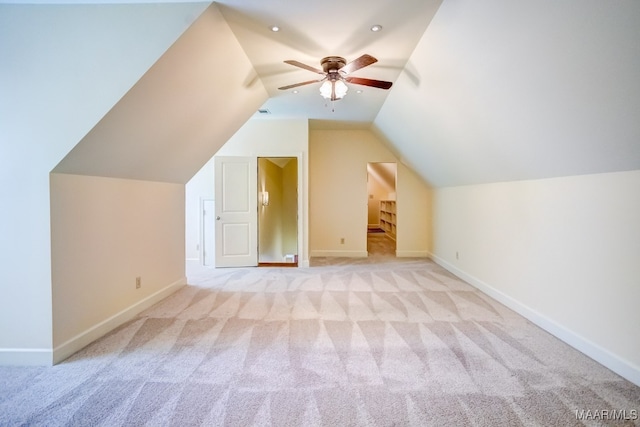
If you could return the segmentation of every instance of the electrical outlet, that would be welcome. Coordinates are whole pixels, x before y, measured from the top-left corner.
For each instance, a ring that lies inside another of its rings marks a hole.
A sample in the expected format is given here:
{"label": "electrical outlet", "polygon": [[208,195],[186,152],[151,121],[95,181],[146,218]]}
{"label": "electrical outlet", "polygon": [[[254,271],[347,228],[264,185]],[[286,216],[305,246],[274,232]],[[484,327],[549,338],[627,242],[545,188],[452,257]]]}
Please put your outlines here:
{"label": "electrical outlet", "polygon": [[137,277],[136,278],[136,282],[135,280],[136,285],[136,289],[140,289],[141,287],[141,277],[139,276]]}
{"label": "electrical outlet", "polygon": [[340,244],[344,244],[345,242],[345,238],[340,238]]}

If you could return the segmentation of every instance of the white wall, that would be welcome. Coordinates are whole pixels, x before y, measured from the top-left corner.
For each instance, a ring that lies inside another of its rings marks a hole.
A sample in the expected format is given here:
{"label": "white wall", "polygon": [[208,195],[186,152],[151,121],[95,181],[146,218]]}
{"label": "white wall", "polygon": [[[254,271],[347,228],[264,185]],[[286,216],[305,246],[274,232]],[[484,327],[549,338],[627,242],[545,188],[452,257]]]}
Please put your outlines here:
{"label": "white wall", "polygon": [[190,24],[207,5],[203,4],[123,5],[11,5],[1,4],[0,9],[0,135],[0,197],[3,201],[0,211],[0,258],[3,264],[0,273],[0,363],[52,363],[52,319],[49,172],[122,96]]}
{"label": "white wall", "polygon": [[[307,211],[308,201],[308,143],[309,133],[307,120],[301,119],[267,119],[253,118],[247,122],[224,144],[216,154],[221,156],[290,157],[300,156],[298,163],[298,171],[299,185],[301,190],[299,196],[299,216],[301,220],[299,238],[299,258],[301,266],[308,264],[308,215]],[[215,199],[214,188],[214,175],[213,158],[186,184],[186,258],[194,263],[201,263],[201,256],[196,248],[202,244],[200,207],[203,199]]]}
{"label": "white wall", "polygon": [[640,284],[640,171],[623,172],[434,189],[434,257],[438,262],[615,371],[640,385],[640,341],[638,337]]}
{"label": "white wall", "polygon": [[[315,129],[310,131],[310,206],[310,234],[311,256],[334,256],[367,257],[368,198],[367,187],[367,164],[371,162],[397,162],[397,159],[370,130],[323,130]],[[398,177],[396,185],[398,218],[397,254],[403,256],[427,256],[429,248],[428,199],[427,188],[415,174],[410,173],[404,165],[398,163]],[[408,190],[403,192],[400,186],[405,186]],[[345,238],[345,244],[340,244],[341,238]],[[410,233],[415,233],[412,238],[407,238]]]}
{"label": "white wall", "polygon": [[[51,174],[51,222],[57,225],[52,229],[53,344],[55,363],[68,356],[186,283],[184,253],[184,185],[176,184],[61,174]],[[141,287],[136,289],[136,277],[141,277]]]}

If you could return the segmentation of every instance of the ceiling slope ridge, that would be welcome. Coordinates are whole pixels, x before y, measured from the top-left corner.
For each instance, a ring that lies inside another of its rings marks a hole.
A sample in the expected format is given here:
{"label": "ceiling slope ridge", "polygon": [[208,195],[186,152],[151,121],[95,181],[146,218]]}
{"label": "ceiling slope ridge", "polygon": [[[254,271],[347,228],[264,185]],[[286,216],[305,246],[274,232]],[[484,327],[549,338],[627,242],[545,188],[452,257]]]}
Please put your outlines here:
{"label": "ceiling slope ridge", "polygon": [[186,183],[266,100],[267,95],[260,79],[251,79],[255,72],[245,53],[214,3],[209,4],[195,20],[67,155],[52,172],[161,182]]}

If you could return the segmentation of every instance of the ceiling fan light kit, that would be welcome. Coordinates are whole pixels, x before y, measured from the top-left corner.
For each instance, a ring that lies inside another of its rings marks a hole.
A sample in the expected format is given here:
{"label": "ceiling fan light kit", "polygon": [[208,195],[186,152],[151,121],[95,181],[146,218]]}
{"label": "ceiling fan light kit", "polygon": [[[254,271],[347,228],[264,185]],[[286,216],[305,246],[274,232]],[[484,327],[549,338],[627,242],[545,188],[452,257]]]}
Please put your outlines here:
{"label": "ceiling fan light kit", "polygon": [[347,94],[348,88],[346,84],[341,80],[333,80],[335,81],[326,80],[319,88],[320,93],[323,98],[334,101],[341,99]]}
{"label": "ceiling fan light kit", "polygon": [[381,89],[388,89],[392,86],[392,82],[348,76],[351,73],[355,71],[377,62],[377,59],[369,55],[365,54],[348,64],[344,58],[337,56],[330,56],[323,58],[320,62],[323,70],[320,70],[294,60],[288,60],[283,62],[322,75],[321,79],[307,81],[286,86],[280,87],[279,90],[287,90],[296,87],[315,83],[319,82],[323,82],[319,90],[322,97],[329,100],[334,101],[341,99],[345,96],[348,90],[347,83],[355,84],[373,87]]}

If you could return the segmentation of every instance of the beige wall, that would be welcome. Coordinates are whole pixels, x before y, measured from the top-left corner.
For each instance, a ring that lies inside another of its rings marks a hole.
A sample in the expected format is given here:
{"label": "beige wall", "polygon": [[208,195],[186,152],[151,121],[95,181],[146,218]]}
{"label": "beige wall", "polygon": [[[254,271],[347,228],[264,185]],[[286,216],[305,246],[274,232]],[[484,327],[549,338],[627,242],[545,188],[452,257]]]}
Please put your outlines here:
{"label": "beige wall", "polygon": [[[58,361],[71,354],[112,328],[186,283],[184,275],[184,185],[176,184],[61,174],[51,174],[52,266],[53,300],[53,332],[54,360]],[[141,289],[136,289],[136,277],[141,277]]]}
{"label": "beige wall", "polygon": [[428,257],[432,247],[432,194],[430,188],[413,171],[400,162],[397,169],[396,198],[397,222],[396,255],[400,257]]}
{"label": "beige wall", "polygon": [[297,159],[294,159],[286,164],[282,170],[283,187],[282,214],[282,228],[283,232],[282,236],[283,254],[298,254],[297,224],[298,202],[298,191],[297,187],[298,173]]}
{"label": "beige wall", "polygon": [[640,171],[624,172],[435,189],[434,205],[434,258],[441,264],[607,366],[640,385],[640,341],[638,337],[640,289]]}
{"label": "beige wall", "polygon": [[[340,256],[367,257],[367,246],[366,235],[368,219],[367,162],[397,162],[396,158],[370,130],[310,130],[309,144],[310,242],[310,256]],[[427,256],[429,249],[429,196],[426,186],[413,174],[399,164],[398,169],[397,193],[398,225],[397,251],[401,256]],[[340,244],[341,238],[345,239],[345,244]],[[400,190],[405,185],[405,191]]]}

